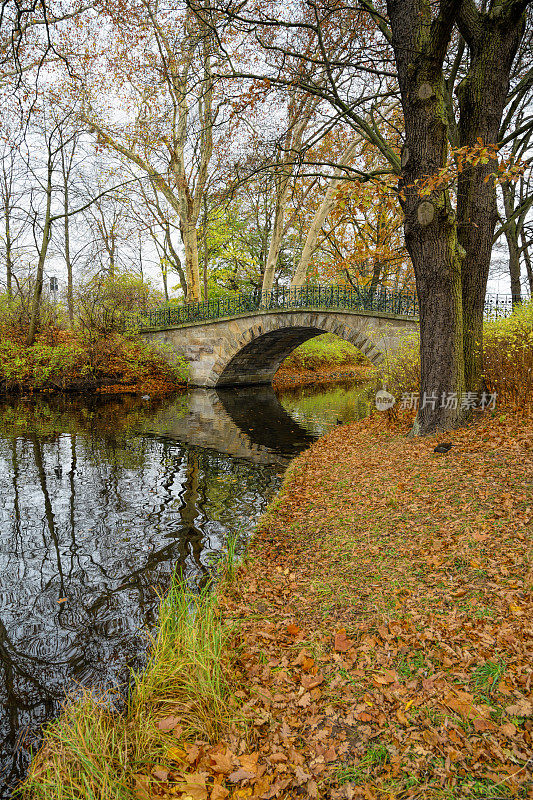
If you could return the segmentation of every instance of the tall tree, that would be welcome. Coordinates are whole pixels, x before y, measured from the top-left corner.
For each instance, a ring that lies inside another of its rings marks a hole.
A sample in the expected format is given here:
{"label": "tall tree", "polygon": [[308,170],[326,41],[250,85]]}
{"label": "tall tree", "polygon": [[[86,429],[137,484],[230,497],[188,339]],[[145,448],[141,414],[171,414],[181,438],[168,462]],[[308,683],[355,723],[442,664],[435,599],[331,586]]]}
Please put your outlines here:
{"label": "tall tree", "polygon": [[[213,5],[240,31],[254,30],[255,40],[263,44],[264,78],[280,86],[295,86],[322,99],[333,110],[332,119],[342,120],[381,151],[392,173],[398,176],[399,199],[405,214],[405,240],[414,268],[420,305],[421,337],[420,409],[413,432],[426,433],[460,424],[469,411],[459,400],[464,391],[479,392],[482,378],[482,325],[484,301],[496,215],[495,192],[492,177],[498,170],[490,147],[498,145],[503,112],[514,114],[508,79],[524,31],[527,0],[488,0],[482,4],[469,0],[393,0],[375,4],[368,0],[332,4],[327,0],[301,0],[275,16],[268,7],[244,3]],[[388,138],[379,113],[383,102],[396,92],[400,97],[404,121],[405,140],[400,159]],[[452,146],[465,148],[457,189],[457,203],[451,186],[441,178],[449,170],[448,155]],[[249,79],[258,72],[242,61],[235,64],[234,77]],[[526,89],[530,91],[532,72],[525,76]],[[484,149],[484,156],[475,155],[478,148]]]}
{"label": "tall tree", "polygon": [[[104,71],[87,68],[80,86],[85,102],[84,121],[97,136],[99,143],[110,148],[148,177],[154,187],[179,217],[184,250],[188,301],[200,300],[200,286],[197,227],[213,157],[215,123],[227,100],[219,91],[215,98],[215,80],[212,73],[212,61],[216,56],[215,38],[210,27],[198,19],[189,8],[162,9],[155,0],[144,0],[139,4],[130,4],[126,11],[121,3],[107,3],[105,8],[116,40],[106,40],[109,50]],[[117,93],[117,102],[122,103],[123,123],[109,118],[107,93],[101,94],[104,86],[105,92]]]}

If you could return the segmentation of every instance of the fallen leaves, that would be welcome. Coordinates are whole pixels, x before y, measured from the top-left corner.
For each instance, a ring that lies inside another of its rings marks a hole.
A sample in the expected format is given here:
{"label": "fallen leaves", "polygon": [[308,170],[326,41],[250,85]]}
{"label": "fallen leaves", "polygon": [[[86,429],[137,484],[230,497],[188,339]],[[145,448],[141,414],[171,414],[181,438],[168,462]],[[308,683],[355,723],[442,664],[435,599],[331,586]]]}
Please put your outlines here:
{"label": "fallen leaves", "polygon": [[335,634],[334,647],[337,652],[345,653],[351,648],[353,647],[353,643],[347,636],[346,631],[343,627]]}
{"label": "fallen leaves", "polygon": [[[490,796],[495,783],[516,800],[527,797],[527,782],[533,780],[529,755],[533,749],[533,673],[530,650],[533,604],[527,570],[531,512],[530,479],[533,469],[528,422],[508,416],[504,424],[493,421],[455,434],[451,458],[435,461],[432,440],[410,441],[375,418],[334,431],[293,463],[291,480],[275,510],[266,516],[251,546],[251,558],[236,583],[220,601],[221,611],[234,627],[233,682],[244,723],[229,730],[220,742],[182,741],[182,721],[174,715],[160,719],[156,726],[167,742],[163,762],[153,765],[149,778],[137,776],[134,790],[139,800],[227,800],[290,800],[310,798],[379,800],[419,798]],[[502,517],[493,514],[493,497],[500,497]]]}

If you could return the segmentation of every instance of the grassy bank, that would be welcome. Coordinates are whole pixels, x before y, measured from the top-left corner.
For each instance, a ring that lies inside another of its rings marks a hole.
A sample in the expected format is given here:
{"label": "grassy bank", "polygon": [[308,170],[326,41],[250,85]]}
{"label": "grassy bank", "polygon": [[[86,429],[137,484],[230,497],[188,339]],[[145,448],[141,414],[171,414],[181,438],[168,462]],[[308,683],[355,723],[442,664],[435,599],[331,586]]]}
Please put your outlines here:
{"label": "grassy bank", "polygon": [[217,741],[223,730],[228,732],[235,710],[228,679],[228,628],[221,622],[215,594],[206,592],[194,596],[175,580],[161,605],[159,628],[146,669],[134,677],[126,710],[120,714],[113,709],[113,697],[97,698],[89,692],[68,703],[62,716],[48,727],[43,747],[33,762],[27,780],[17,795],[22,798],[70,800],[79,799],[124,800],[129,797],[144,800],[159,795],[158,788],[173,786],[173,796],[207,797],[206,780],[193,768],[202,753],[217,759],[219,751],[208,747],[209,741]]}
{"label": "grassy bank", "polygon": [[284,386],[313,384],[322,381],[331,383],[345,381],[349,379],[363,380],[371,375],[373,369],[372,365],[355,346],[348,342],[339,338],[333,334],[326,333],[309,340],[297,348],[285,359],[275,376],[273,384],[276,389]]}

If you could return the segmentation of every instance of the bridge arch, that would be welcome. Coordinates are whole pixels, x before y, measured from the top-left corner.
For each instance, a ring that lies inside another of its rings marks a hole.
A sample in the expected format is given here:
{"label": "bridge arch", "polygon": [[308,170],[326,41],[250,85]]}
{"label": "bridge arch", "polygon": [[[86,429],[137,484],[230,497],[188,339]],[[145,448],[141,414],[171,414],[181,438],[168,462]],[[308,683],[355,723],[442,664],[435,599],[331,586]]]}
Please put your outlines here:
{"label": "bridge arch", "polygon": [[255,321],[234,340],[233,347],[222,354],[214,364],[209,382],[216,387],[270,383],[282,362],[297,347],[310,339],[327,332],[332,333],[353,344],[373,363],[377,365],[384,359],[384,354],[371,338],[358,325],[341,323],[336,314],[286,313],[280,321],[278,314],[265,315],[260,321]]}
{"label": "bridge arch", "polygon": [[283,360],[300,344],[323,333],[330,332],[355,345],[373,363],[377,365],[396,350],[405,335],[418,331],[418,319],[411,316],[372,311],[327,309],[323,311],[298,309],[261,309],[251,313],[242,313],[238,316],[205,320],[157,330],[145,330],[142,335],[156,346],[162,346],[164,355],[172,361],[172,350],[185,357],[190,365],[189,383],[196,386],[215,387],[269,384]]}

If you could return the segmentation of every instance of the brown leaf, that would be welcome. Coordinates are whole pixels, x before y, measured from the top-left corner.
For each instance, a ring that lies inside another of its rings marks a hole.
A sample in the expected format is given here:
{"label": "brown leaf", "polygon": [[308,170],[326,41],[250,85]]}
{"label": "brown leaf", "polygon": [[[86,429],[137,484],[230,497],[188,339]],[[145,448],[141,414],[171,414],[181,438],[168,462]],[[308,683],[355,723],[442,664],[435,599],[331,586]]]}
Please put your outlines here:
{"label": "brown leaf", "polygon": [[266,792],[261,795],[261,800],[270,800],[273,798],[286,788],[291,782],[291,778],[278,779]]}
{"label": "brown leaf", "polygon": [[296,625],[292,623],[288,625],[286,629],[288,634],[292,635],[293,636],[297,636],[300,632],[300,628]]}
{"label": "brown leaf", "polygon": [[303,675],[301,681],[303,687],[307,689],[313,689],[318,686],[324,681],[324,676],[319,673],[315,676],[307,675]]}
{"label": "brown leaf", "polygon": [[257,771],[257,765],[259,753],[255,752],[248,755],[241,755],[238,757],[241,765],[243,769],[255,775]]}
{"label": "brown leaf", "polygon": [[311,776],[303,770],[300,766],[296,766],[295,771],[295,782],[297,786],[301,785],[308,782],[311,778]]}
{"label": "brown leaf", "polygon": [[152,774],[157,780],[165,782],[168,780],[169,770],[164,768],[165,767],[157,766],[152,769]]}
{"label": "brown leaf", "polygon": [[520,698],[517,703],[507,706],[505,709],[507,713],[513,716],[526,717],[533,715],[533,707],[532,703],[525,698]]}
{"label": "brown leaf", "polygon": [[176,747],[170,747],[166,749],[165,754],[168,759],[179,762],[185,761],[186,757],[186,753],[182,748]]}
{"label": "brown leaf", "polygon": [[144,775],[134,775],[134,795],[137,800],[152,800],[152,795],[150,791],[149,792],[150,781],[149,777]]}
{"label": "brown leaf", "polygon": [[255,772],[251,772],[242,768],[240,768],[228,775],[228,779],[233,783],[241,782],[242,781],[249,780],[255,777]]}
{"label": "brown leaf", "polygon": [[212,788],[211,793],[210,800],[225,800],[229,795],[229,790],[224,787],[223,785],[219,784],[215,784]]}
{"label": "brown leaf", "polygon": [[311,696],[309,692],[305,692],[299,700],[298,699],[297,705],[301,707],[305,708],[309,706],[311,702]]}
{"label": "brown leaf", "polygon": [[408,719],[402,711],[403,710],[399,709],[396,712],[396,716],[401,725],[408,725],[409,723]]}
{"label": "brown leaf", "polygon": [[180,718],[175,716],[170,716],[165,718],[158,721],[157,724],[158,729],[163,732],[167,732],[171,731],[176,728],[180,721]]}
{"label": "brown leaf", "polygon": [[178,787],[181,792],[195,800],[208,800],[208,791],[206,783],[206,773],[192,773],[183,775],[183,779],[178,782]]}
{"label": "brown leaf", "polygon": [[347,652],[354,645],[353,641],[347,638],[346,631],[344,628],[341,628],[335,635],[334,649],[338,652]]}
{"label": "brown leaf", "polygon": [[515,725],[509,722],[500,726],[500,730],[506,737],[511,738],[516,735],[517,729]]}
{"label": "brown leaf", "polygon": [[229,774],[233,769],[233,760],[228,753],[211,753],[209,756],[210,765],[215,773],[222,774]]}
{"label": "brown leaf", "polygon": [[200,756],[201,750],[198,746],[193,744],[194,745],[186,745],[187,757],[186,755],[187,761],[191,764],[195,764]]}

